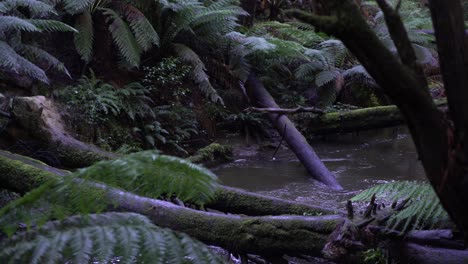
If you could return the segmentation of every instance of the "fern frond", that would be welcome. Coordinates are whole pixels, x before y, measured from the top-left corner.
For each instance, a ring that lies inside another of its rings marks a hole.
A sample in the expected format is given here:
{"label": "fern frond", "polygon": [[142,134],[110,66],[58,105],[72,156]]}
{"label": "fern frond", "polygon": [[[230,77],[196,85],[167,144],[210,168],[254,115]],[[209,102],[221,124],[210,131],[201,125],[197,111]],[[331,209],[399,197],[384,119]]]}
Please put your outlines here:
{"label": "fern frond", "polygon": [[222,100],[215,89],[212,86],[206,73],[206,69],[204,64],[200,58],[193,50],[186,46],[182,44],[173,44],[174,51],[175,51],[182,61],[184,61],[192,65],[192,77],[200,89],[211,101],[216,102],[222,102]]}
{"label": "fern frond", "polygon": [[221,259],[215,255],[203,244],[183,234],[155,226],[144,216],[132,213],[106,213],[83,216],[73,216],[61,221],[50,222],[36,230],[24,232],[2,242],[2,248],[0,252],[0,258],[1,262],[32,263],[62,263],[70,259],[74,263],[87,263],[91,260],[106,263],[115,261],[126,263],[204,263],[208,264],[215,263],[224,263]]}
{"label": "fern frond", "polygon": [[145,151],[131,154],[125,157],[111,161],[103,161],[85,169],[80,170],[75,174],[80,178],[97,180],[144,196],[157,198],[163,195],[169,196],[174,195],[184,201],[190,201],[194,203],[202,205],[209,201],[213,198],[218,187],[217,177],[208,170],[184,160],[174,157],[160,155],[153,151]]}
{"label": "fern frond", "polygon": [[9,45],[5,42],[0,40],[0,68],[5,68],[10,71],[13,71],[14,73],[23,74],[48,84],[48,79],[44,71],[40,68],[26,59],[20,55]]}
{"label": "fern frond", "polygon": [[133,35],[131,30],[127,23],[113,10],[108,8],[101,8],[104,15],[108,16],[107,21],[109,24],[109,30],[113,38],[115,43],[123,57],[132,67],[138,68],[140,64],[140,58],[141,50],[137,43],[136,39]]}
{"label": "fern frond", "polygon": [[358,195],[352,198],[352,201],[368,201],[375,193],[377,198],[386,202],[391,202],[395,200],[411,199],[409,206],[401,211],[396,213],[387,221],[386,225],[391,228],[401,230],[405,232],[414,229],[432,228],[444,220],[448,220],[448,216],[441,204],[431,185],[427,183],[402,181],[400,182],[394,182],[375,186],[362,192]]}
{"label": "fern frond", "polygon": [[197,13],[205,7],[199,2],[190,1],[185,5],[173,15],[168,21],[168,27],[162,37],[162,41],[161,45],[164,47],[168,47],[173,42],[175,38],[181,31],[186,30],[195,19]]}
{"label": "fern frond", "polygon": [[154,45],[159,46],[159,35],[145,16],[141,11],[134,7],[130,5],[122,5],[121,11],[125,18],[128,22],[130,27],[134,34],[137,42],[143,51],[147,51]]}
{"label": "fern frond", "polygon": [[20,44],[19,48],[24,55],[28,60],[35,61],[43,61],[47,63],[48,65],[56,70],[65,74],[70,78],[71,78],[71,76],[67,69],[65,65],[55,57],[46,51],[31,45],[24,44]]}
{"label": "fern frond", "polygon": [[76,14],[80,13],[84,11],[92,5],[94,4],[95,0],[63,0],[63,1],[65,5],[65,9],[68,13],[72,14]]}
{"label": "fern frond", "polygon": [[85,62],[90,62],[92,57],[94,37],[93,20],[90,12],[86,11],[77,16],[75,22],[75,27],[79,32],[74,36],[74,40],[75,46],[77,51]]}
{"label": "fern frond", "polygon": [[328,61],[333,63],[333,66],[339,67],[344,61],[345,58],[348,52],[344,44],[340,41],[331,39],[320,43],[319,45],[319,49],[323,51]]}
{"label": "fern frond", "polygon": [[320,87],[330,83],[331,82],[335,80],[341,75],[341,71],[338,69],[333,69],[331,70],[325,70],[318,73],[315,77],[315,82],[318,87]]}
{"label": "fern frond", "polygon": [[32,19],[28,21],[37,27],[40,31],[47,32],[78,32],[76,29],[62,22],[54,20],[42,19]]}
{"label": "fern frond", "polygon": [[423,46],[416,44],[412,44],[414,50],[418,61],[418,63],[423,64],[427,63],[433,60],[434,60],[434,58],[430,50],[427,48]]}
{"label": "fern frond", "polygon": [[309,80],[314,78],[317,71],[324,70],[324,66],[322,62],[318,61],[312,61],[312,62],[301,64],[295,71],[295,77],[300,80]]}
{"label": "fern frond", "polygon": [[10,10],[15,9],[19,7],[24,7],[28,9],[31,13],[30,15],[33,17],[40,16],[53,15],[57,15],[57,13],[54,8],[54,6],[48,4],[43,1],[33,0],[6,0],[4,4],[6,6],[6,10]]}
{"label": "fern frond", "polygon": [[5,32],[9,30],[18,30],[30,32],[40,32],[41,30],[33,24],[31,20],[24,19],[14,16],[10,16],[2,15],[4,16],[0,16],[0,32]]}

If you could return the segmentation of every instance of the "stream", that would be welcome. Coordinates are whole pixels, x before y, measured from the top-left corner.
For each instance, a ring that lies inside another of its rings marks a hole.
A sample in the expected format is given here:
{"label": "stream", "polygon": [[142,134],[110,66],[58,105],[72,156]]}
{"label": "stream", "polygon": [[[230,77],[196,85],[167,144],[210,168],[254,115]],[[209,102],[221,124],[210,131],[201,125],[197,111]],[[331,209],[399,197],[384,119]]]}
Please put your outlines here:
{"label": "stream", "polygon": [[[285,147],[280,148],[274,161],[272,158],[275,148],[263,148],[259,150],[254,147],[243,149],[241,153],[237,153],[235,161],[213,169],[223,184],[271,196],[293,200],[329,208],[343,209],[345,201],[365,189],[375,185],[394,181],[407,180],[425,180],[423,168],[417,158],[417,154],[411,137],[406,127],[394,127],[385,129],[361,132],[357,134],[348,134],[328,136],[324,138],[310,140],[311,144],[324,163],[335,175],[344,188],[344,191],[333,191],[310,177],[293,153]],[[225,141],[236,148],[236,144],[242,144],[243,139],[233,138]]]}

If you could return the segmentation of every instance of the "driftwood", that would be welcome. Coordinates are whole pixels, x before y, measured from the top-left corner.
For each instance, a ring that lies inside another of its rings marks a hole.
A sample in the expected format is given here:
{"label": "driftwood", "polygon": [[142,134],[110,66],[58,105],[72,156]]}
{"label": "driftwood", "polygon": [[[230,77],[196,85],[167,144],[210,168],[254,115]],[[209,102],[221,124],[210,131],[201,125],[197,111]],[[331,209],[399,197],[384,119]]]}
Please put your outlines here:
{"label": "driftwood", "polygon": [[[288,144],[290,148],[296,155],[311,176],[333,189],[340,190],[342,188],[332,173],[328,170],[304,137],[297,129],[288,117],[284,115],[273,113],[268,113],[268,118],[280,134]],[[246,89],[251,101],[261,107],[274,108],[279,108],[275,101],[263,85],[260,80],[257,79],[254,74],[251,74],[245,84]]]}

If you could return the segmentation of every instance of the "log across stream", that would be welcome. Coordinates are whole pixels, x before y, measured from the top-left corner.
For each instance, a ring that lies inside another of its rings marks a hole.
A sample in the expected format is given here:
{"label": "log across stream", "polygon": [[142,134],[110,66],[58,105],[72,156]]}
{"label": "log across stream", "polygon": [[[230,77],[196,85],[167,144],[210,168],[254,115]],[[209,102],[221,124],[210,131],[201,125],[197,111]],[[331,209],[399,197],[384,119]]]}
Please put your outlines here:
{"label": "log across stream", "polygon": [[[334,191],[311,179],[294,154],[287,149],[281,149],[274,160],[271,159],[275,148],[259,150],[252,148],[242,148],[237,154],[236,161],[213,169],[225,185],[237,187],[267,195],[314,204],[320,204],[328,208],[344,208],[344,201],[353,196],[359,191],[373,186],[380,183],[384,183],[396,180],[425,180],[424,172],[418,161],[412,140],[405,127],[397,127],[378,130],[361,132],[357,134],[345,134],[316,139],[312,143],[319,156],[323,158],[325,165],[334,173],[345,191]],[[232,144],[241,143],[243,139],[239,138],[230,138],[226,141]]]}

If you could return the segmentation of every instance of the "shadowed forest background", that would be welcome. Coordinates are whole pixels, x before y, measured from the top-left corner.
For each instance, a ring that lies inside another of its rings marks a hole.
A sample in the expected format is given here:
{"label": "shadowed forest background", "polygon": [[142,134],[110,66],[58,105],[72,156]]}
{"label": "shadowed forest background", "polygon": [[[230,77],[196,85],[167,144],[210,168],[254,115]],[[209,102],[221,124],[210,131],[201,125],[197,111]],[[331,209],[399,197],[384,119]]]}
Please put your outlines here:
{"label": "shadowed forest background", "polygon": [[126,1],[109,0],[0,0],[0,262],[9,263],[468,263],[468,217],[468,143],[468,45],[465,29],[468,17],[468,1],[453,0],[368,0],[162,0]]}

